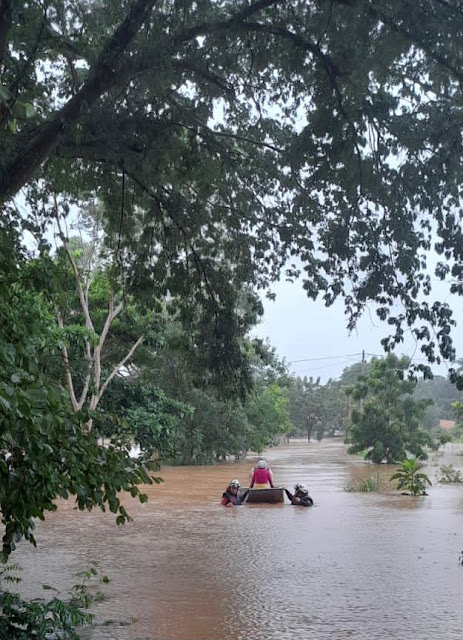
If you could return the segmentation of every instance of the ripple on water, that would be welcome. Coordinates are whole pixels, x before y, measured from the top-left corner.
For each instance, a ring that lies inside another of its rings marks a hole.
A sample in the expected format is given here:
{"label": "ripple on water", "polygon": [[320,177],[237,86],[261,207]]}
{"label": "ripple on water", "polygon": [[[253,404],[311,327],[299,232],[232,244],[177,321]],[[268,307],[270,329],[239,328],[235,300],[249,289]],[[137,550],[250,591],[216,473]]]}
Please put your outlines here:
{"label": "ripple on water", "polygon": [[463,568],[456,563],[462,544],[463,487],[433,486],[428,497],[415,499],[397,495],[389,486],[384,493],[365,494],[344,492],[347,481],[369,475],[375,468],[348,456],[340,442],[307,443],[300,441],[267,452],[277,483],[291,487],[296,480],[308,483],[316,505],[309,510],[288,505],[250,505],[226,510],[218,504],[222,490],[233,476],[246,483],[253,460],[206,468],[164,468],[164,485],[146,488],[151,498],[145,506],[129,500],[127,506],[136,521],[123,527],[116,527],[110,513],[77,514],[67,502],[37,528],[38,550],[22,544],[19,561],[23,568],[23,590],[30,596],[39,595],[41,583],[57,584],[64,589],[75,582],[74,572],[85,568],[91,559],[99,560],[103,572],[112,579],[105,589],[109,598],[95,607],[98,621],[111,619],[120,623],[84,633],[87,640],[133,640],[137,638],[160,640],[339,640],[347,638],[381,640],[460,640],[463,623]]}

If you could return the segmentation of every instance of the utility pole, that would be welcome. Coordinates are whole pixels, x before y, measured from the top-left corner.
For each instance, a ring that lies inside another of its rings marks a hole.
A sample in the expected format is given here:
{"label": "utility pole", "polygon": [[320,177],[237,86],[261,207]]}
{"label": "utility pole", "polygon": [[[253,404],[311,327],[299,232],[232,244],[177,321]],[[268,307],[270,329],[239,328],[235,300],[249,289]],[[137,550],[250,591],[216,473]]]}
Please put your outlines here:
{"label": "utility pole", "polygon": [[[362,351],[361,370],[361,375],[364,375],[366,367],[365,355],[365,351],[363,349]],[[364,399],[360,398],[359,403],[359,410],[362,411],[363,411],[363,400]]]}

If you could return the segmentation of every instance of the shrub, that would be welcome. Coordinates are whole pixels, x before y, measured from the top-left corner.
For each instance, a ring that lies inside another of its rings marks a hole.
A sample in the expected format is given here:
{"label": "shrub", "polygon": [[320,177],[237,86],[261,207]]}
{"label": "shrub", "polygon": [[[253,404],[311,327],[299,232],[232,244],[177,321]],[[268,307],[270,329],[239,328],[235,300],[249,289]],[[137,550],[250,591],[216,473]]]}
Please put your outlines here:
{"label": "shrub", "polygon": [[379,491],[382,486],[382,478],[379,473],[376,472],[369,476],[368,478],[360,480],[356,482],[348,484],[344,489],[347,492],[370,492]]}
{"label": "shrub", "polygon": [[457,469],[454,469],[453,465],[442,465],[439,470],[440,475],[437,476],[437,482],[445,484],[451,484],[455,483],[459,484],[463,484],[463,475],[461,471]]}
{"label": "shrub", "polygon": [[426,495],[425,489],[427,484],[432,485],[428,475],[419,472],[424,465],[414,456],[401,463],[397,472],[391,476],[390,481],[398,480],[397,490],[405,489],[406,492],[413,496],[422,495]]}

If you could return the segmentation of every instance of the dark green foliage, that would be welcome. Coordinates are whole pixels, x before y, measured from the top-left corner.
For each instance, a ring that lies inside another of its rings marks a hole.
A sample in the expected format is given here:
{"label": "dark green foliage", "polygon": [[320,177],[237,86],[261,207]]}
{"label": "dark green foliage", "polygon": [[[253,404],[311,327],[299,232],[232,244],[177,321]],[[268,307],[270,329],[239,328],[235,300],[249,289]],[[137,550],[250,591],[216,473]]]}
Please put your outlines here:
{"label": "dark green foliage", "polygon": [[[286,371],[284,366],[268,347],[258,342],[256,344],[241,336],[239,342],[247,380],[246,395],[237,393],[236,380],[218,381],[195,348],[190,348],[190,335],[183,333],[179,324],[173,325],[165,332],[163,346],[157,352],[153,368],[144,370],[144,379],[149,380],[164,391],[167,396],[183,403],[189,407],[182,418],[174,435],[178,461],[184,464],[202,464],[224,459],[228,456],[240,457],[250,450],[260,451],[273,441],[274,437],[290,428],[284,385],[280,380]],[[235,376],[240,376],[240,370],[236,370]]]}
{"label": "dark green foliage", "polygon": [[[56,510],[56,498],[75,496],[78,509],[107,508],[117,515],[117,523],[124,523],[129,517],[118,497],[119,491],[126,490],[144,499],[137,485],[152,482],[148,469],[129,458],[126,450],[98,446],[95,439],[86,432],[85,421],[89,416],[72,413],[68,394],[52,379],[43,372],[43,360],[55,357],[59,354],[56,331],[49,309],[39,295],[27,291],[21,284],[24,273],[19,262],[16,268],[17,282],[13,284],[0,283],[0,436],[1,440],[0,461],[0,508],[4,530],[2,557],[5,561],[20,538],[24,537],[34,543],[34,518],[44,519],[46,511]],[[11,272],[3,273],[3,277],[11,277]]]}
{"label": "dark green foliage", "polygon": [[451,405],[462,398],[462,393],[456,389],[454,384],[442,376],[434,376],[434,378],[429,380],[419,380],[413,394],[416,400],[427,399],[431,399],[434,403],[428,407],[425,419],[423,423],[423,427],[431,432],[436,437],[441,431],[439,424],[439,420],[454,420],[454,413]]}
{"label": "dark green foliage", "polygon": [[139,445],[145,459],[149,459],[154,455],[160,459],[171,459],[177,453],[182,421],[186,420],[192,410],[190,406],[184,403],[168,398],[162,390],[136,377],[127,379],[122,377],[116,378],[104,396],[94,421],[94,429],[96,433],[105,438],[110,438],[112,442],[121,443],[129,447],[133,441]]}
{"label": "dark green foliage", "polygon": [[[5,591],[0,591],[0,637],[10,640],[47,640],[52,637],[76,640],[81,637],[74,630],[79,627],[91,624],[92,616],[75,605],[70,605],[58,598],[54,598],[48,601],[41,600],[25,601],[19,595]],[[56,632],[60,636],[53,636]]]}
{"label": "dark green foliage", "polygon": [[[61,598],[59,592],[49,585],[42,585],[44,590],[56,592],[54,597],[48,600],[37,598],[31,601],[23,600],[18,594],[7,591],[5,585],[13,583],[18,583],[22,580],[15,575],[21,568],[17,565],[7,565],[0,569],[0,638],[11,640],[49,640],[53,638],[76,640],[81,636],[76,632],[76,628],[92,625],[94,616],[88,610],[92,603],[104,599],[104,595],[93,581],[98,576],[97,563],[92,563],[91,568],[78,574],[81,581],[73,586],[65,599]],[[101,583],[109,582],[108,576],[102,576]]]}
{"label": "dark green foliage", "polygon": [[[155,289],[160,298],[168,292],[178,294],[185,322],[194,307],[202,306],[212,349],[208,367],[218,363],[228,378],[241,357],[232,339],[236,318],[232,293],[246,283],[264,286],[278,276],[290,256],[300,264],[287,266],[290,278],[302,275],[307,294],[330,305],[338,296],[345,299],[348,326],[352,328],[370,300],[376,303],[378,317],[388,322],[394,335],[384,341],[386,350],[400,344],[408,325],[430,362],[455,356],[451,335],[454,320],[448,303],[430,298],[431,278],[425,263],[431,248],[441,256],[434,273],[456,294],[462,294],[461,174],[462,170],[461,104],[463,13],[459,1],[418,0],[303,2],[296,0],[238,0],[191,2],[136,0],[118,3],[99,0],[89,10],[86,0],[37,2],[11,2],[11,11],[4,12],[0,41],[0,57],[3,67],[0,101],[0,200],[7,201],[24,186],[31,214],[26,223],[40,232],[53,207],[54,193],[70,204],[94,196],[106,203],[104,226],[111,250],[117,254],[126,285],[141,297]],[[18,214],[12,207],[8,213],[18,221]],[[399,300],[404,312],[395,312]]]}
{"label": "dark green foliage", "polygon": [[289,380],[288,389],[290,418],[293,425],[292,434],[299,437],[316,436],[319,440],[325,435],[332,435],[333,431],[346,425],[348,412],[346,399],[341,381],[329,380],[326,384],[321,384],[319,379],[294,377]]}
{"label": "dark green foliage", "polygon": [[359,403],[352,413],[352,426],[349,432],[350,453],[367,450],[366,457],[376,463],[380,463],[384,460],[388,463],[404,460],[408,451],[416,456],[427,457],[423,447],[432,443],[429,434],[420,428],[429,401],[425,400],[415,401],[412,395],[416,381],[404,377],[410,363],[407,358],[399,358],[390,353],[383,360],[373,359],[366,374],[359,377],[350,392],[353,401]]}

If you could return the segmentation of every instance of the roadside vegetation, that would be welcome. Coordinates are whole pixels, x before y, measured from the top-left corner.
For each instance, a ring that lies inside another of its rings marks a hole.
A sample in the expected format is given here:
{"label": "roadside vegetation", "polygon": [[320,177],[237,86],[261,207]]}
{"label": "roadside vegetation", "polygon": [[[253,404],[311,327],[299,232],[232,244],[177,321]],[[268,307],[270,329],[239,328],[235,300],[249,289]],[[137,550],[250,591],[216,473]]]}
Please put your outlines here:
{"label": "roadside vegetation", "polygon": [[372,474],[367,478],[352,482],[345,486],[344,490],[349,493],[356,492],[364,492],[366,493],[379,491],[383,488],[385,483],[384,478],[382,475],[376,472]]}
{"label": "roadside vegetation", "polygon": [[397,490],[402,491],[406,494],[414,496],[426,495],[426,485],[432,486],[432,482],[426,474],[421,471],[424,465],[419,459],[414,456],[400,463],[398,471],[390,477],[390,482],[397,480]]}
{"label": "roadside vegetation", "polygon": [[453,467],[453,465],[444,465],[439,468],[437,476],[437,481],[442,484],[463,484],[463,475],[462,471]]}
{"label": "roadside vegetation", "polygon": [[[453,402],[460,419],[452,437],[461,437],[461,396],[453,397],[448,384],[463,388],[463,373],[451,337],[455,321],[449,304],[433,298],[427,257],[432,249],[437,257],[434,276],[453,294],[462,295],[461,170],[461,5],[453,2],[439,3],[438,11],[430,11],[428,0],[415,0],[412,11],[399,0],[383,8],[373,1],[316,3],[287,0],[184,0],[1,0],[0,17],[0,509],[3,530],[1,560],[7,562],[22,538],[35,545],[34,523],[56,509],[57,498],[74,500],[79,510],[110,510],[119,525],[131,520],[120,499],[124,491],[146,502],[143,485],[160,482],[159,463],[206,464],[261,451],[285,435],[303,435],[309,440],[342,433],[352,452],[363,450],[371,462],[403,462],[408,452],[424,458],[427,450],[440,444],[434,417],[427,426],[428,390],[419,398],[407,370],[429,379],[434,361],[451,361],[445,403]],[[349,367],[338,382],[292,376],[271,345],[250,336],[262,315],[261,292],[273,298],[272,285],[280,279],[300,281],[309,298],[329,305],[342,300],[349,331],[370,308],[391,329],[382,346],[389,353],[399,346],[409,331],[428,362],[415,365],[391,354]],[[3,591],[2,614],[10,637],[23,632],[23,620],[15,624],[15,611],[35,611]],[[34,638],[59,612],[51,611],[27,633]],[[140,445],[140,457],[129,456],[133,443]]]}

